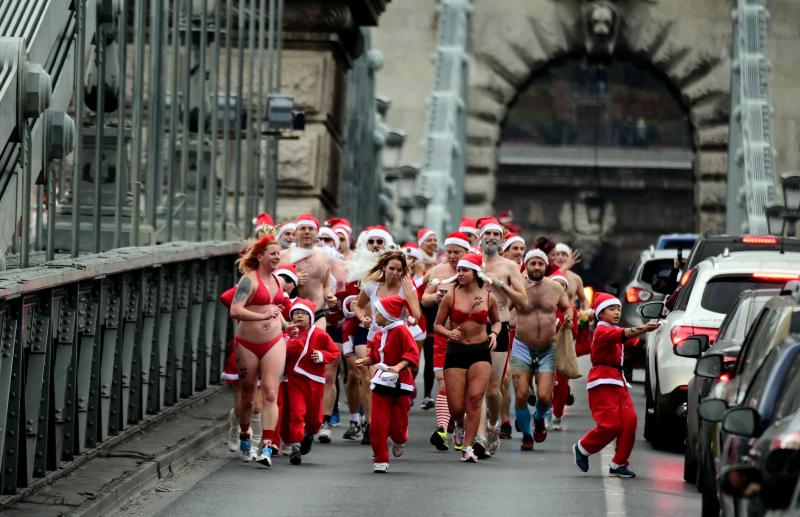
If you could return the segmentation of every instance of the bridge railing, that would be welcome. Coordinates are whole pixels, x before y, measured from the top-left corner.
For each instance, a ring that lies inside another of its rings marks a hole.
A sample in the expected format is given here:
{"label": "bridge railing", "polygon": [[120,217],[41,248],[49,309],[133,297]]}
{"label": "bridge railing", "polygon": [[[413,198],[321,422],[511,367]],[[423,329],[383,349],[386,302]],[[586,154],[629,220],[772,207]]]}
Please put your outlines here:
{"label": "bridge railing", "polygon": [[70,259],[53,261],[41,266],[0,273],[0,485],[3,494],[13,494],[129,427],[219,382],[232,327],[225,308],[218,302],[219,293],[235,282],[234,261],[240,251],[241,242],[177,243],[122,249]]}

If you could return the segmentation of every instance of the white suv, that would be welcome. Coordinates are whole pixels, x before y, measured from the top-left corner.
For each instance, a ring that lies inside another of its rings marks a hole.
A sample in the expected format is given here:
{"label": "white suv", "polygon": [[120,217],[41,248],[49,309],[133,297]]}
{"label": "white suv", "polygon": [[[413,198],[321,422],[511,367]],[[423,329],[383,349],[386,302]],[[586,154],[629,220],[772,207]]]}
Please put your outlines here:
{"label": "white suv", "polygon": [[[645,437],[657,448],[674,448],[682,445],[686,430],[685,417],[687,385],[692,376],[696,360],[675,355],[674,347],[688,336],[704,334],[713,342],[723,319],[741,292],[748,289],[774,288],[790,280],[800,279],[800,253],[781,253],[773,251],[729,252],[702,261],[685,276],[673,308],[662,320],[662,325],[648,337],[645,389],[646,400]],[[642,315],[651,317],[664,307],[662,302],[653,302],[641,306]]]}

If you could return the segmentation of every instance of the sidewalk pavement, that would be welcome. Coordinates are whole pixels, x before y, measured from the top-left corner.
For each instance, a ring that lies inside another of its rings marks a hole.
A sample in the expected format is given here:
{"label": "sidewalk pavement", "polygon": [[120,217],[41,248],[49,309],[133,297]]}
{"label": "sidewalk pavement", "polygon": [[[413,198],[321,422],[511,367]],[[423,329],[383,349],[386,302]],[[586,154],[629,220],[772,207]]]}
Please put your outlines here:
{"label": "sidewalk pavement", "polygon": [[51,482],[45,480],[27,494],[10,503],[0,507],[0,512],[10,517],[30,517],[63,515],[78,516],[94,516],[113,515],[120,504],[155,486],[162,477],[188,466],[214,446],[221,446],[228,423],[227,417],[233,398],[226,386],[215,386],[206,392],[186,401],[168,415],[156,417],[140,430],[134,428],[115,443],[94,452],[93,456],[60,478],[57,472],[50,476]]}

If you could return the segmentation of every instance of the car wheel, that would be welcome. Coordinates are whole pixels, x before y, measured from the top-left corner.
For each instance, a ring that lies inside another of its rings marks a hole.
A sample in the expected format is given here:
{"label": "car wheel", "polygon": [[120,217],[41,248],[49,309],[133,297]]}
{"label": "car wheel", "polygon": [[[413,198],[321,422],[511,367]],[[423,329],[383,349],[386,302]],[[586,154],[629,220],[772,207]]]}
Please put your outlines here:
{"label": "car wheel", "polygon": [[644,438],[649,441],[652,441],[652,437],[654,426],[654,410],[652,400],[652,395],[650,387],[650,374],[649,367],[646,367],[645,372],[645,413],[644,434]]}
{"label": "car wheel", "polygon": [[670,414],[668,398],[660,395],[660,386],[657,379],[654,397],[654,405],[653,426],[651,443],[653,447],[660,450],[673,451],[679,450],[684,435],[676,427],[676,418]]}
{"label": "car wheel", "polygon": [[702,502],[701,513],[702,517],[718,517],[720,514],[720,506],[716,491],[717,490],[712,489],[702,491]]}

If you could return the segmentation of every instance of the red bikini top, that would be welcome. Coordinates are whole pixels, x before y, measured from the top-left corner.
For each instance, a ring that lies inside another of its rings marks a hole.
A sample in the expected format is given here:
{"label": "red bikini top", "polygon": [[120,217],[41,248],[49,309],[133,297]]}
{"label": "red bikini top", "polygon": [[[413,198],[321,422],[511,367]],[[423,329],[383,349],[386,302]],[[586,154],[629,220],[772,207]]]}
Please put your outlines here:
{"label": "red bikini top", "polygon": [[256,271],[257,280],[258,284],[257,289],[250,300],[250,305],[268,305],[272,304],[277,305],[283,304],[285,300],[285,295],[283,289],[280,288],[280,283],[274,273],[272,275],[278,284],[279,288],[274,298],[270,300],[269,291],[261,278],[260,272]]}
{"label": "red bikini top", "polygon": [[455,294],[458,289],[453,289],[453,307],[451,310],[449,318],[452,323],[458,324],[469,321],[482,325],[488,324],[489,314],[488,310],[473,312],[465,312],[455,309]]}

